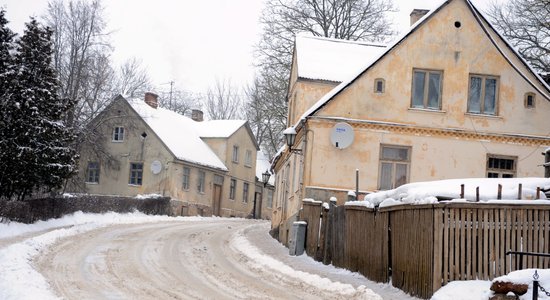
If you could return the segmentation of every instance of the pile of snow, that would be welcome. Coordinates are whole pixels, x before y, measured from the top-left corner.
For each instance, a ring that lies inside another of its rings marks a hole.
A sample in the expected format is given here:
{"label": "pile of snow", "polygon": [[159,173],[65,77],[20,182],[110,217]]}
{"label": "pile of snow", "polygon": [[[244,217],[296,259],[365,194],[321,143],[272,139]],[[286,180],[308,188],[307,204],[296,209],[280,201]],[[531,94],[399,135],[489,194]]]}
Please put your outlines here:
{"label": "pile of snow", "polygon": [[431,300],[470,300],[474,299],[483,300],[488,300],[492,293],[490,290],[491,282],[489,281],[473,280],[468,281],[456,281],[450,282],[441,288],[432,296]]}
{"label": "pile of snow", "polygon": [[[537,187],[545,190],[550,188],[550,178],[473,178],[469,179],[456,179],[426,182],[422,182],[406,184],[392,190],[378,192],[369,194],[365,196],[364,201],[370,202],[364,206],[373,207],[378,206],[380,207],[403,204],[429,204],[438,202],[437,197],[448,199],[457,199],[455,201],[460,201],[461,184],[465,184],[465,193],[463,201],[467,200],[473,202],[476,198],[476,188],[479,187],[479,195],[480,201],[485,202],[502,201],[498,203],[550,204],[550,201],[527,201],[524,199],[533,200],[536,198],[536,193]],[[502,185],[502,200],[497,200],[498,188],[499,183]],[[522,184],[522,200],[517,200],[519,184]],[[546,200],[545,194],[541,192],[538,199]]]}
{"label": "pile of snow", "polygon": [[[482,281],[478,280],[470,281],[454,281],[447,284],[440,289],[432,296],[431,300],[446,300],[450,299],[457,300],[482,299],[488,299],[493,296],[493,292],[489,290],[492,282],[511,282],[517,284],[528,284],[529,286],[527,293],[519,297],[520,300],[532,300],[533,276],[535,273],[535,269],[526,269],[524,270],[515,271],[503,276],[493,279],[493,281]],[[539,276],[539,285],[546,289],[550,289],[550,270],[546,269],[536,269]],[[539,299],[548,299],[539,289]]]}

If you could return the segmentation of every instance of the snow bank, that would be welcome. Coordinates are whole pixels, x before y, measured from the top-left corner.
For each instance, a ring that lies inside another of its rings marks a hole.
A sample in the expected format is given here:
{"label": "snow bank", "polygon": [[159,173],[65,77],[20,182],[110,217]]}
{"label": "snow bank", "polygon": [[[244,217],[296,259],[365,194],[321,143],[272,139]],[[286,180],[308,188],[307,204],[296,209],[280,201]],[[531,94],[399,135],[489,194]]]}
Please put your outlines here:
{"label": "snow bank", "polygon": [[[438,202],[437,197],[443,197],[449,199],[460,199],[461,184],[465,184],[465,193],[464,198],[470,200],[476,200],[476,187],[479,187],[480,200],[484,202],[497,199],[498,189],[498,185],[502,184],[502,199],[509,200],[517,199],[518,193],[518,187],[521,182],[522,186],[522,199],[535,199],[537,187],[544,189],[550,189],[550,178],[474,178],[472,179],[456,179],[426,182],[410,183],[391,190],[372,193],[365,196],[364,200],[371,203],[372,205],[381,207],[400,204],[429,204]],[[522,203],[533,204],[532,201],[520,200],[512,203]],[[541,191],[539,199],[546,199],[545,195]],[[543,201],[537,203],[542,203],[549,204],[550,202]]]}
{"label": "snow bank", "polygon": [[13,222],[6,224],[0,224],[0,238],[12,237],[31,232],[36,232],[59,228],[10,246],[0,249],[0,270],[4,270],[0,274],[0,299],[59,299],[53,293],[44,277],[31,266],[31,260],[43,250],[61,238],[76,235],[99,228],[114,224],[130,224],[190,220],[207,220],[207,218],[197,217],[181,217],[151,216],[136,212],[127,214],[110,213],[102,214],[85,214],[81,212],[77,212],[59,219],[38,222],[30,225]]}
{"label": "snow bank", "polygon": [[455,281],[447,283],[444,287],[440,288],[432,297],[431,300],[470,300],[474,299],[483,300],[489,299],[489,297],[493,293],[490,291],[491,281],[472,280],[470,281]]}
{"label": "snow bank", "polygon": [[280,261],[262,253],[259,249],[252,245],[246,238],[243,229],[237,232],[231,241],[230,246],[251,259],[246,262],[256,269],[261,270],[268,268],[284,275],[286,278],[299,280],[320,290],[332,293],[337,293],[347,298],[373,300],[382,300],[382,297],[371,290],[362,285],[356,289],[350,284],[345,284],[338,282],[334,282],[327,278],[324,278],[318,275],[296,270]]}
{"label": "snow bank", "polygon": [[[527,293],[519,297],[520,300],[532,300],[532,286],[535,269],[526,269],[512,272],[507,275],[495,278],[492,282],[486,281],[474,280],[476,281],[454,281],[447,284],[441,288],[432,296],[431,300],[446,300],[451,299],[455,300],[488,299],[494,294],[490,289],[491,284],[496,281],[509,282],[520,284],[529,284],[529,289]],[[539,276],[539,284],[546,289],[550,288],[550,269],[538,269],[537,272]],[[544,295],[539,290],[539,297],[542,299],[548,299],[543,297]]]}

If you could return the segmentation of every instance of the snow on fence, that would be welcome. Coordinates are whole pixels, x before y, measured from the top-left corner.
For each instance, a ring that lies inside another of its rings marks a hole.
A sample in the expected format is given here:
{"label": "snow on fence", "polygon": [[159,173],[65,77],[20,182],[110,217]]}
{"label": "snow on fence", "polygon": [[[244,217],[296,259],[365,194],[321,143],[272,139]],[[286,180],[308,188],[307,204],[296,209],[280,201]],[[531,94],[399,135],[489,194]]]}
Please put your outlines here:
{"label": "snow on fence", "polygon": [[307,254],[319,261],[359,272],[373,281],[388,282],[412,295],[427,299],[443,285],[453,280],[491,279],[522,268],[550,268],[550,257],[524,257],[523,266],[519,266],[519,257],[506,255],[506,251],[519,251],[549,253],[550,229],[550,205],[445,203],[424,205],[400,205],[376,209],[359,206],[346,206],[323,208],[320,203],[304,202],[299,219],[307,222],[306,249]]}

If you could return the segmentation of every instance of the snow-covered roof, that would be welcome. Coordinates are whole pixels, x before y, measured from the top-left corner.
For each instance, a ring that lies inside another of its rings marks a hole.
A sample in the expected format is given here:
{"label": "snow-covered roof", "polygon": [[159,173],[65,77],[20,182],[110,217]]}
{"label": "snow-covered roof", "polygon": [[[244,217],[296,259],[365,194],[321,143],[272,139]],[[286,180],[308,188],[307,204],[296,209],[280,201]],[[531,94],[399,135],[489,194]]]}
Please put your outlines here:
{"label": "snow-covered roof", "polygon": [[[365,62],[364,60],[355,60],[360,67],[348,77],[341,81],[341,83],[324,96],[305,112],[299,120],[295,127],[305,118],[313,114],[351,84],[359,77],[378,62],[379,60],[391,51],[418,28],[445,6],[454,0],[444,0],[438,5],[410,27],[410,29],[399,36],[393,43],[382,49],[377,56]],[[484,21],[492,31],[503,41],[512,52],[522,63],[528,70],[547,91],[543,91],[537,88],[535,83],[531,82],[527,77],[523,76],[528,82],[546,97],[549,98],[550,87],[533,69],[519,53],[497,30],[495,30],[470,0],[465,0],[468,6],[476,18],[480,26],[486,28]],[[506,56],[503,51],[500,51],[518,72],[522,73]],[[497,43],[493,43],[495,46],[500,48]],[[488,34],[489,38],[493,38]]]}
{"label": "snow-covered roof", "polygon": [[295,49],[296,53],[298,77],[317,80],[323,80],[339,82],[346,80],[349,76],[357,73],[365,63],[369,62],[385,50],[385,46],[377,44],[327,38],[298,35],[296,38],[296,44]]}
{"label": "snow-covered roof", "polygon": [[[262,178],[262,173],[263,173],[267,170],[268,172],[271,168],[271,165],[268,158],[266,156],[262,151],[257,151],[256,170],[256,176],[261,182]],[[268,184],[273,185],[274,185],[275,179],[273,175],[269,178]]]}
{"label": "snow-covered roof", "polygon": [[172,111],[162,108],[153,109],[141,99],[127,99],[128,102],[154,132],[175,156],[177,159],[201,165],[226,171],[228,170],[226,166],[204,141],[200,138],[198,127],[198,123],[189,118]]}
{"label": "snow-covered roof", "polygon": [[197,126],[198,133],[200,137],[205,138],[225,138],[229,137],[247,122],[244,120],[212,120],[210,121],[204,121],[200,123],[200,126]]}

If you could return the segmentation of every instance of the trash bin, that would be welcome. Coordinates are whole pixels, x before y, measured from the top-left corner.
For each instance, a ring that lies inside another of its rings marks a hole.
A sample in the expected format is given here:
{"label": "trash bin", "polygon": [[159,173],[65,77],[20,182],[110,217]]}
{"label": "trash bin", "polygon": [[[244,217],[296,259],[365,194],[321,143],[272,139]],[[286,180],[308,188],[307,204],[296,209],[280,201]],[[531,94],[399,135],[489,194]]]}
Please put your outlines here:
{"label": "trash bin", "polygon": [[304,254],[305,239],[307,224],[305,221],[298,221],[293,223],[291,229],[289,240],[289,254],[293,256],[298,256]]}

